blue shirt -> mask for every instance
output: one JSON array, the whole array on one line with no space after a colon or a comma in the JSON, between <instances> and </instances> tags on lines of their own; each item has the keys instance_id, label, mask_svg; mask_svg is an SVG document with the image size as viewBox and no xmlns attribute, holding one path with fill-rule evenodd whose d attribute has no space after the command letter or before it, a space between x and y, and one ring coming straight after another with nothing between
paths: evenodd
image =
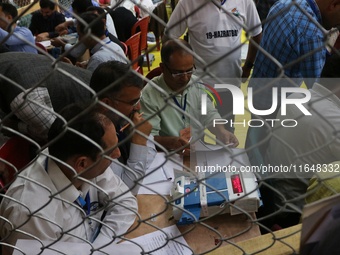
<instances>
[{"instance_id":1,"label":"blue shirt","mask_svg":"<svg viewBox=\"0 0 340 255\"><path fill-rule=\"evenodd\" d=\"M10 34L6 31L0 28L0 42L4 43L7 46L10 51L24 52L37 53L37 51L35 47L34 48L35 42L34 38L31 32L28 28L16 26L14 29L13 33L6 39L5 38ZM25 40L31 43L34 46L32 46L25 42ZM1 41L5 39L5 41L3 42Z\"/></svg>"},{"instance_id":2,"label":"blue shirt","mask_svg":"<svg viewBox=\"0 0 340 255\"><path fill-rule=\"evenodd\" d=\"M282 0L275 3L268 14L267 20L269 20L264 26L263 35L260 46L280 63L275 62L259 50L257 54L252 77L249 82L249 87L252 87L254 92L253 101L255 108L260 109L266 109L270 108L272 100L272 87L292 87L293 85L287 82L277 82L273 85L264 87L266 82L262 79L260 80L254 78L272 78L280 76L280 72L283 68L286 77L294 78L295 81L302 82L302 79L313 78L306 82L309 88L316 78L320 77L326 56L325 38L324 31L320 24L322 23L320 10L314 0ZM311 16L312 20L303 13L301 11L297 5ZM298 60L298 62L292 65L288 64ZM261 89L260 93L255 92Z\"/></svg>"}]
</instances>

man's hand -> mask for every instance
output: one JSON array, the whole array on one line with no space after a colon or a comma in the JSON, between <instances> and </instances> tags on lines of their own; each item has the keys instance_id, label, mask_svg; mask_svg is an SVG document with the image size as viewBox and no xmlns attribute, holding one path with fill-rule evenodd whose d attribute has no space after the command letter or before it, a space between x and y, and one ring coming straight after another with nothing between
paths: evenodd
<instances>
[{"instance_id":1,"label":"man's hand","mask_svg":"<svg viewBox=\"0 0 340 255\"><path fill-rule=\"evenodd\" d=\"M55 31L58 32L60 36L67 34L68 34L68 26L72 26L73 24L74 23L70 21L66 21L66 22L60 24L55 27Z\"/></svg>"},{"instance_id":2,"label":"man's hand","mask_svg":"<svg viewBox=\"0 0 340 255\"><path fill-rule=\"evenodd\" d=\"M43 32L45 33L41 33L36 36L36 41L39 42L44 41L49 39L49 33L47 32Z\"/></svg>"},{"instance_id":3,"label":"man's hand","mask_svg":"<svg viewBox=\"0 0 340 255\"><path fill-rule=\"evenodd\" d=\"M63 62L73 65L72 61L68 58L66 57L64 57L61 59L62 61Z\"/></svg>"},{"instance_id":4,"label":"man's hand","mask_svg":"<svg viewBox=\"0 0 340 255\"><path fill-rule=\"evenodd\" d=\"M78 67L82 67L80 68L86 69L88 64L88 60L87 60L80 62L76 62L76 64L74 64Z\"/></svg>"},{"instance_id":5,"label":"man's hand","mask_svg":"<svg viewBox=\"0 0 340 255\"><path fill-rule=\"evenodd\" d=\"M58 38L55 38L51 39L51 44L56 47L64 47L66 44L62 39Z\"/></svg>"},{"instance_id":6,"label":"man's hand","mask_svg":"<svg viewBox=\"0 0 340 255\"><path fill-rule=\"evenodd\" d=\"M234 134L225 129L224 125L217 125L214 127L209 127L210 132L214 134L215 135L217 140L227 145L232 143L231 147L236 147L239 145L239 141L238 140Z\"/></svg>"},{"instance_id":7,"label":"man's hand","mask_svg":"<svg viewBox=\"0 0 340 255\"><path fill-rule=\"evenodd\" d=\"M230 144L231 144L230 148L231 147L235 148L236 147L239 145L239 141L238 140L234 134L230 132L225 129L222 130L220 130L216 135L216 139L221 142L227 145Z\"/></svg>"},{"instance_id":8,"label":"man's hand","mask_svg":"<svg viewBox=\"0 0 340 255\"><path fill-rule=\"evenodd\" d=\"M186 139L181 137L169 136L155 136L155 141L160 144L168 150L176 150L178 154L182 154L186 156L186 155L190 155L190 148L186 148L189 146L189 141ZM184 146L188 146L185 148L184 150Z\"/></svg>"},{"instance_id":9,"label":"man's hand","mask_svg":"<svg viewBox=\"0 0 340 255\"><path fill-rule=\"evenodd\" d=\"M136 129L137 130L142 133L146 135L148 137L150 134L152 129L152 125L147 121L137 112L135 112L131 119L132 119L133 123L137 126ZM147 140L147 139L136 132L135 132L132 137L132 143L133 143L146 146ZM145 123L141 124L139 124L143 122Z\"/></svg>"},{"instance_id":10,"label":"man's hand","mask_svg":"<svg viewBox=\"0 0 340 255\"><path fill-rule=\"evenodd\" d=\"M251 67L244 65L242 68L242 80L241 78L242 83L245 83L248 79L249 78L252 67Z\"/></svg>"}]
</instances>

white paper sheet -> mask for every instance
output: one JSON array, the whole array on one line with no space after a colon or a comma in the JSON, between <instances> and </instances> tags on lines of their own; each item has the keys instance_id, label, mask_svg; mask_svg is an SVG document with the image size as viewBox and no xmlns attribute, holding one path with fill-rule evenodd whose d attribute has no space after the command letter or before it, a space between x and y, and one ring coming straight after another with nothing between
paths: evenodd
<instances>
[{"instance_id":1,"label":"white paper sheet","mask_svg":"<svg viewBox=\"0 0 340 255\"><path fill-rule=\"evenodd\" d=\"M41 247L46 246L49 242L43 242L43 245L39 242L35 240L29 240L19 239L15 246L25 253L23 253L18 250L14 250L13 255L20 255L24 254L29 255L34 255L38 254L47 255L58 255L62 254L75 255L83 254L83 255L91 253L91 246L85 243L63 242L58 242L51 247L51 249L45 249L41 254ZM99 249L104 252L95 252L91 254L95 255L105 254L120 255L141 255L141 250L139 246L128 242L125 242L121 244L111 244L106 247Z\"/></svg>"},{"instance_id":2,"label":"white paper sheet","mask_svg":"<svg viewBox=\"0 0 340 255\"><path fill-rule=\"evenodd\" d=\"M192 250L189 248L187 243L183 237L182 237L180 232L176 225L173 225L166 228L163 228L162 231L157 231L132 239L131 240L137 243L142 246L145 251L145 253L155 251L151 253L154 255L189 255L193 254ZM172 239L177 236L180 236L174 240L176 241L172 241ZM163 248L156 250L156 249L161 247L164 246Z\"/></svg>"},{"instance_id":3,"label":"white paper sheet","mask_svg":"<svg viewBox=\"0 0 340 255\"><path fill-rule=\"evenodd\" d=\"M138 194L154 194L169 195L175 178L174 173L174 169L180 169L182 165L182 159L178 154L171 156L171 160L166 158L164 153L157 153L156 157L146 172L146 176L143 180L143 184L146 187L140 187Z\"/></svg>"},{"instance_id":4,"label":"white paper sheet","mask_svg":"<svg viewBox=\"0 0 340 255\"><path fill-rule=\"evenodd\" d=\"M45 41L38 42L41 44L46 48L51 46L51 41L49 40Z\"/></svg>"}]
</instances>

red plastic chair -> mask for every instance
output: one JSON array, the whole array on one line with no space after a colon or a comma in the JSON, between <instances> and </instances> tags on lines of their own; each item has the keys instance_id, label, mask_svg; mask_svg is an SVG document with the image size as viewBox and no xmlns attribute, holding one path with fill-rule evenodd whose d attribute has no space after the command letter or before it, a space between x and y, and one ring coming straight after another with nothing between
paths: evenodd
<instances>
[{"instance_id":1,"label":"red plastic chair","mask_svg":"<svg viewBox=\"0 0 340 255\"><path fill-rule=\"evenodd\" d=\"M124 52L125 56L129 57L128 56L128 48L126 44L124 42L120 41L120 42L123 46L124 48Z\"/></svg>"},{"instance_id":2,"label":"red plastic chair","mask_svg":"<svg viewBox=\"0 0 340 255\"><path fill-rule=\"evenodd\" d=\"M141 33L140 44L140 50L139 54L141 55L141 53L143 50L146 55L147 63L148 67L148 71L150 71L150 63L148 51L148 47L147 38L149 23L149 16L147 16L137 21L134 25L131 30L131 34L133 35L138 31L138 27Z\"/></svg>"},{"instance_id":3,"label":"red plastic chair","mask_svg":"<svg viewBox=\"0 0 340 255\"><path fill-rule=\"evenodd\" d=\"M133 69L137 70L138 66L141 70L141 74L143 74L142 70L143 69L139 67L139 65L138 61L140 56L139 52L140 44L140 40L141 32L138 32L130 37L125 43L127 45L128 49L128 57L132 63L132 65Z\"/></svg>"},{"instance_id":4,"label":"red plastic chair","mask_svg":"<svg viewBox=\"0 0 340 255\"><path fill-rule=\"evenodd\" d=\"M44 52L47 53L48 52L45 46L42 44L38 42L35 42L35 44L37 48L39 54L44 54ZM41 50L43 51L40 51Z\"/></svg>"},{"instance_id":5,"label":"red plastic chair","mask_svg":"<svg viewBox=\"0 0 340 255\"><path fill-rule=\"evenodd\" d=\"M6 191L6 189L14 179L17 173L25 167L32 159L30 155L30 142L23 138L18 136L12 137L3 144L0 148L0 191L2 192Z\"/></svg>"},{"instance_id":6,"label":"red plastic chair","mask_svg":"<svg viewBox=\"0 0 340 255\"><path fill-rule=\"evenodd\" d=\"M157 67L155 68L148 73L145 77L149 79L150 81L153 78L162 74L162 69L159 67ZM146 80L144 80L144 87L147 83Z\"/></svg>"},{"instance_id":7,"label":"red plastic chair","mask_svg":"<svg viewBox=\"0 0 340 255\"><path fill-rule=\"evenodd\" d=\"M146 76L146 78L148 78L150 80L153 78L162 74L162 69L159 67L157 67L155 68L149 72Z\"/></svg>"}]
</instances>

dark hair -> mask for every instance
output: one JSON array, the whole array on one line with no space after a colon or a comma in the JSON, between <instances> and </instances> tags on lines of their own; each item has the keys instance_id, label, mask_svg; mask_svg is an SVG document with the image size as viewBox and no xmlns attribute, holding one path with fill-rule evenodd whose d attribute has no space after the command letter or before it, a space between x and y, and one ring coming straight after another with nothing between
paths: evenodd
<instances>
[{"instance_id":1,"label":"dark hair","mask_svg":"<svg viewBox=\"0 0 340 255\"><path fill-rule=\"evenodd\" d=\"M192 52L192 48L190 44L184 40L180 39L173 39L166 41L163 45L161 51L161 59L163 63L169 63L170 56L176 52L180 52L188 54L192 55L190 54L188 50L191 50Z\"/></svg>"},{"instance_id":2,"label":"dark hair","mask_svg":"<svg viewBox=\"0 0 340 255\"><path fill-rule=\"evenodd\" d=\"M103 37L101 36L105 35L105 25L103 19L101 18L96 14L92 12L84 12L86 13L82 13L80 17L87 23L86 25L82 23L84 22L78 21L78 26L82 34L86 34L87 33L87 29L91 29L91 34L97 37Z\"/></svg>"},{"instance_id":3,"label":"dark hair","mask_svg":"<svg viewBox=\"0 0 340 255\"><path fill-rule=\"evenodd\" d=\"M87 8L86 11L87 12L91 12L89 11L94 12L96 11L98 14L99 15L103 15L101 14L105 13L105 10L102 8L98 6L91 6Z\"/></svg>"},{"instance_id":4,"label":"dark hair","mask_svg":"<svg viewBox=\"0 0 340 255\"><path fill-rule=\"evenodd\" d=\"M49 0L40 0L39 2L40 8L49 8L50 10L54 10L55 8L55 3Z\"/></svg>"},{"instance_id":5,"label":"dark hair","mask_svg":"<svg viewBox=\"0 0 340 255\"><path fill-rule=\"evenodd\" d=\"M91 6L93 6L92 1L90 0L74 0L71 5L73 9L73 11L77 12L78 16L79 15L83 13L86 12L87 8Z\"/></svg>"},{"instance_id":6,"label":"dark hair","mask_svg":"<svg viewBox=\"0 0 340 255\"><path fill-rule=\"evenodd\" d=\"M141 89L143 88L143 80L135 74L133 72L130 65L128 64L117 61L109 61L101 64L96 68L92 75L90 82L90 87L98 94L99 99L106 97L114 93L118 93L125 87L137 87Z\"/></svg>"},{"instance_id":7,"label":"dark hair","mask_svg":"<svg viewBox=\"0 0 340 255\"><path fill-rule=\"evenodd\" d=\"M2 7L2 10L5 14L10 15L11 15L13 19L17 17L18 16L18 12L16 7L11 4L7 3L1 3L0 1L0 7Z\"/></svg>"},{"instance_id":8,"label":"dark hair","mask_svg":"<svg viewBox=\"0 0 340 255\"><path fill-rule=\"evenodd\" d=\"M79 103L70 105L61 110L60 114L64 119L57 117L50 129L48 135L48 141L52 143L49 146L49 154L65 162L69 158L75 155L82 155L90 157L91 159L95 161L99 152L101 151L98 145L104 150L106 149L106 145L102 139L105 133L104 128L107 124L111 122L105 115L98 112L92 108L89 111L88 105L80 104ZM82 134L81 136L74 131L76 131Z\"/></svg>"}]
</instances>

